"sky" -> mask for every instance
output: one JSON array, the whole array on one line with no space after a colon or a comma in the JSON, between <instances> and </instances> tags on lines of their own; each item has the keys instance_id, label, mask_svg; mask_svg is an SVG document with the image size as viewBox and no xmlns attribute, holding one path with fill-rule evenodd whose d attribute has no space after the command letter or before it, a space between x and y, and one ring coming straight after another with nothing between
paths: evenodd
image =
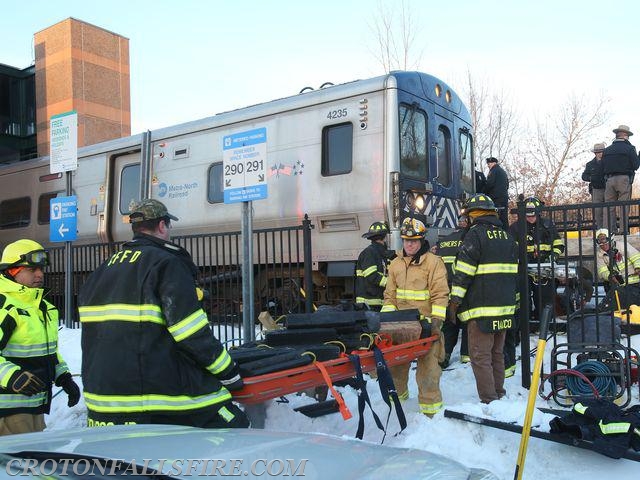
<instances>
[{"instance_id":1,"label":"sky","mask_svg":"<svg viewBox=\"0 0 640 480\"><path fill-rule=\"evenodd\" d=\"M374 25L381 8L393 11L399 21L399 0L326 0L322 2L241 0L126 1L114 0L106 2L32 0L14 3L0 18L0 62L23 69L33 62L33 34L70 16L118 33L130 39L132 134L199 119L221 112L298 93L305 86L317 88L325 82L340 83L382 74ZM609 4L594 0L544 0L524 2L461 0L454 2L427 0L404 0L416 35L409 54L416 69L438 76L455 89L462 92L467 71L495 91L504 91L519 111L527 115L552 115L573 94L592 100L602 95L609 99L610 120L593 141L611 141L613 128L623 123L639 131L640 96L636 84L639 77L637 20L640 16L640 2L622 0Z\"/></svg>"},{"instance_id":2,"label":"sky","mask_svg":"<svg viewBox=\"0 0 640 480\"><path fill-rule=\"evenodd\" d=\"M415 373L412 369L409 380L410 397L403 405L408 425L401 434L393 436L399 429L396 416L392 413L384 445L394 447L415 448L446 456L467 466L492 471L500 480L512 480L521 442L518 434L447 418L441 413L430 419L419 413ZM575 480L577 471L584 479L607 478L619 480L637 480L639 463L624 459L614 460L591 451L563 445L531 437L528 442L524 464L523 480ZM529 391L521 387L520 361L516 375L505 380L506 397L487 405L479 403L471 365L459 363L459 347L453 353L450 369L443 372L440 383L445 408L491 419L523 424ZM358 423L357 393L349 387L337 387L354 417L345 422L338 413L312 419L294 411L293 408L315 402L309 397L292 394L286 396L290 403L277 403L274 399L268 403L265 426L266 430L320 433L354 438ZM63 392L53 398L51 414L45 418L49 431L86 426L86 409L83 397L76 407L68 408L66 394ZM79 374L81 365L80 330L63 328L59 333L59 350L73 374ZM388 412L375 381L369 380L367 389L376 413L384 422ZM382 437L367 408L365 424L364 441L380 444ZM549 432L549 422L555 416L536 411L531 422L534 428ZM549 340L544 355L543 371L549 372L551 355L554 344ZM536 407L560 408L555 402L536 397ZM632 405L640 401L638 383L632 387ZM632 337L632 347L638 350L640 346L640 334ZM566 337L559 336L557 344L566 343ZM531 346L537 346L537 337L531 337ZM76 381L81 385L81 377L75 376ZM548 382L544 393L549 394Z\"/></svg>"}]
</instances>

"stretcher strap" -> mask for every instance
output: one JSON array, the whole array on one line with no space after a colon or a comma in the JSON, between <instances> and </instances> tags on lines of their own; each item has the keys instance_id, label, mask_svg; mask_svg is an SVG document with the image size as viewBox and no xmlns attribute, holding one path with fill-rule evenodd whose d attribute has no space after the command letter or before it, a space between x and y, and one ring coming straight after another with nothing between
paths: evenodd
<instances>
[{"instance_id":1,"label":"stretcher strap","mask_svg":"<svg viewBox=\"0 0 640 480\"><path fill-rule=\"evenodd\" d=\"M348 420L353 417L345 403L343 398L339 392L335 389L328 373L325 366L320 362L315 362L316 367L317 367L330 390L339 407L339 410L344 420Z\"/></svg>"},{"instance_id":2,"label":"stretcher strap","mask_svg":"<svg viewBox=\"0 0 640 480\"><path fill-rule=\"evenodd\" d=\"M357 354L353 354L348 356L353 365L356 373L356 388L358 395L358 413L359 417L358 422L358 428L356 434L356 438L361 439L363 438L364 430L364 414L365 406L368 405L370 409L377 427L386 434L386 430L371 404L370 398L368 394L361 366L360 358ZM384 443L384 435L382 441Z\"/></svg>"},{"instance_id":3,"label":"stretcher strap","mask_svg":"<svg viewBox=\"0 0 640 480\"><path fill-rule=\"evenodd\" d=\"M393 401L399 423L401 428L400 433L406 428L407 424L406 418L392 378L382 352L378 347L374 345L373 349L379 386L381 392L382 398L389 407L389 412L387 418L387 426L391 413L391 401Z\"/></svg>"}]
</instances>

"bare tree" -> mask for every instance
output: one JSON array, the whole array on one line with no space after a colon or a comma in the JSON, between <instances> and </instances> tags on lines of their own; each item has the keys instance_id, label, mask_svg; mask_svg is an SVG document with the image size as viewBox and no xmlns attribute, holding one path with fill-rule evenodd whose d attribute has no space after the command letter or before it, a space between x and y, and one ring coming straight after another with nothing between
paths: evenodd
<instances>
[{"instance_id":1,"label":"bare tree","mask_svg":"<svg viewBox=\"0 0 640 480\"><path fill-rule=\"evenodd\" d=\"M374 14L373 23L370 27L377 41L378 51L372 53L387 73L393 70L412 70L417 68L420 63L422 52L415 59L412 55L416 40L416 31L414 25L414 18L408 9L406 1L402 0L399 6L399 19L396 12L398 5L394 3L394 8L386 6L380 1Z\"/></svg>"},{"instance_id":2,"label":"bare tree","mask_svg":"<svg viewBox=\"0 0 640 480\"><path fill-rule=\"evenodd\" d=\"M591 103L584 95L580 96L573 95L562 106L555 116L548 115L541 119L536 119L535 129L525 145L521 145L516 158L511 160L509 166L517 193L534 194L549 204L569 203L584 200L585 196L580 192L585 190L585 185L580 180L580 171L583 166L576 161L588 150L593 131L600 128L608 118L607 107L608 100L601 96Z\"/></svg>"}]
</instances>

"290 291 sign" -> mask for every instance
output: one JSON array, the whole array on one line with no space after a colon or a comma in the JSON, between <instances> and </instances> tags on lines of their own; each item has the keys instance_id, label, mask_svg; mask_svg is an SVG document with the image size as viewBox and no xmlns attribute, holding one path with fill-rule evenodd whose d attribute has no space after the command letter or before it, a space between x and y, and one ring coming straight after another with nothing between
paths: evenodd
<instances>
[{"instance_id":1,"label":"290 291 sign","mask_svg":"<svg viewBox=\"0 0 640 480\"><path fill-rule=\"evenodd\" d=\"M266 166L267 136L266 128L259 128L253 130L237 133L223 137L224 203L230 203L267 198Z\"/></svg>"}]
</instances>

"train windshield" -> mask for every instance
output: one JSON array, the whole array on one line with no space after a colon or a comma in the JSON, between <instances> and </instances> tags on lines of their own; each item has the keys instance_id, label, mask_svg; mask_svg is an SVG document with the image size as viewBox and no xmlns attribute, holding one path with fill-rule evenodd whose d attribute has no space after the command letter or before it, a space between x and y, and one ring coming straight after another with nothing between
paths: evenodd
<instances>
[{"instance_id":1,"label":"train windshield","mask_svg":"<svg viewBox=\"0 0 640 480\"><path fill-rule=\"evenodd\" d=\"M413 107L405 105L400 105L399 109L400 129L400 166L402 174L414 178L426 179L428 175L427 124L427 117L424 112Z\"/></svg>"},{"instance_id":2,"label":"train windshield","mask_svg":"<svg viewBox=\"0 0 640 480\"><path fill-rule=\"evenodd\" d=\"M460 184L462 190L470 194L475 193L474 184L474 165L472 151L473 153L473 148L471 134L468 129L461 129L459 132L459 157L461 175Z\"/></svg>"}]
</instances>

